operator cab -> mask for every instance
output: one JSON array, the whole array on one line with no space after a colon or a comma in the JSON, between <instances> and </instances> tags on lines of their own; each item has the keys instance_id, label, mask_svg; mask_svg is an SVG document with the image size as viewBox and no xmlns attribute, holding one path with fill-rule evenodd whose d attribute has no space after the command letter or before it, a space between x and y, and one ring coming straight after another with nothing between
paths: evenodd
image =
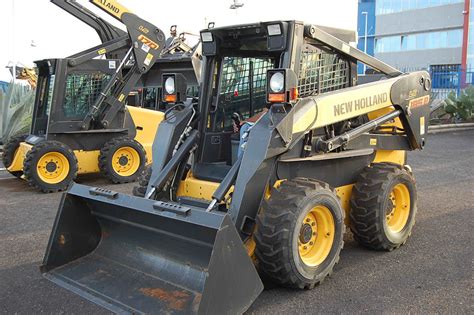
<instances>
[{"instance_id":1,"label":"operator cab","mask_svg":"<svg viewBox=\"0 0 474 315\"><path fill-rule=\"evenodd\" d=\"M236 127L257 116L268 108L267 95L267 70L282 67L286 65L285 55L287 44L287 32L281 31L289 28L288 24L284 22L278 22L280 34L269 35L268 24L263 23L211 29L202 31L201 36L203 47L203 54L206 58L203 74L204 80L209 79L212 84L204 84L200 99L200 112L208 118L200 127L201 141L194 165L193 173L196 178L220 183L238 157L240 134ZM277 37L278 46L272 37Z\"/></svg>"}]
</instances>

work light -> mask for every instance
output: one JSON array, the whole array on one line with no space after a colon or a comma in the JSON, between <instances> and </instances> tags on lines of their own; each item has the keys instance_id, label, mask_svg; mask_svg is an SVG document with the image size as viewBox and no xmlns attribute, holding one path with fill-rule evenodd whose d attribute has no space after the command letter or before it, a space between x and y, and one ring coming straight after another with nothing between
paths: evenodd
<instances>
[{"instance_id":1,"label":"work light","mask_svg":"<svg viewBox=\"0 0 474 315\"><path fill-rule=\"evenodd\" d=\"M165 85L164 85L166 93L169 94L174 94L175 90L175 78L173 77L168 77L165 82Z\"/></svg>"},{"instance_id":2,"label":"work light","mask_svg":"<svg viewBox=\"0 0 474 315\"><path fill-rule=\"evenodd\" d=\"M279 93L283 91L284 87L284 74L281 72L274 72L270 79L270 87L271 91L275 93Z\"/></svg>"},{"instance_id":3,"label":"work light","mask_svg":"<svg viewBox=\"0 0 474 315\"><path fill-rule=\"evenodd\" d=\"M168 103L175 103L182 102L186 101L187 96L186 94L187 88L187 84L186 79L183 74L177 73L165 73L162 77L162 89L163 93L162 98L163 102Z\"/></svg>"},{"instance_id":4,"label":"work light","mask_svg":"<svg viewBox=\"0 0 474 315\"><path fill-rule=\"evenodd\" d=\"M297 80L296 75L294 71L290 69L272 69L267 71L267 101L270 103L286 103L294 101L298 98Z\"/></svg>"},{"instance_id":5,"label":"work light","mask_svg":"<svg viewBox=\"0 0 474 315\"><path fill-rule=\"evenodd\" d=\"M202 42L211 42L213 41L213 37L211 32L202 32L201 34L201 38Z\"/></svg>"}]
</instances>

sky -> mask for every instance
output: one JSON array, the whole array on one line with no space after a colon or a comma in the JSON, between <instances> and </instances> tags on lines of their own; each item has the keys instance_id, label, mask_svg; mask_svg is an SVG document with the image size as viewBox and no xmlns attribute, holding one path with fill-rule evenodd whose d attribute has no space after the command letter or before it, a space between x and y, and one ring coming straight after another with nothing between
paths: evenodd
<instances>
[{"instance_id":1,"label":"sky","mask_svg":"<svg viewBox=\"0 0 474 315\"><path fill-rule=\"evenodd\" d=\"M201 29L206 28L208 22L215 22L217 26L231 25L252 22L286 19L303 21L309 23L347 29L356 30L357 10L357 0L238 0L245 5L237 10L228 9L234 0L173 0L169 1L155 0L119 0L120 3L139 16L160 28L167 34L171 25L178 24L178 32L198 33ZM11 76L5 68L10 62L15 61L26 66L32 66L34 60L49 58L63 58L101 43L94 30L53 4L48 0L1 0L0 21L0 42L2 43L0 51L0 80L11 81ZM108 17L106 13L96 8L86 0L76 0L81 4L118 26L123 27L119 22Z\"/></svg>"}]
</instances>

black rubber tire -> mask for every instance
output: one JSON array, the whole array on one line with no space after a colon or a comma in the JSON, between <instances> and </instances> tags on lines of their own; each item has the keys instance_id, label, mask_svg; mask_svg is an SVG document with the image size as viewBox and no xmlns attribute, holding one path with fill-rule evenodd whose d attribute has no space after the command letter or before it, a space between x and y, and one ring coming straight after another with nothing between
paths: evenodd
<instances>
[{"instance_id":1,"label":"black rubber tire","mask_svg":"<svg viewBox=\"0 0 474 315\"><path fill-rule=\"evenodd\" d=\"M122 137L118 138L115 138L109 141L104 145L100 151L99 160L99 167L101 174L107 178L112 182L116 184L127 183L136 181L145 168L147 160L145 151L142 145L138 142L134 140L127 137ZM122 176L115 171L112 166L112 158L115 152L122 147L130 147L134 149L138 154L140 159L140 164L138 168L132 175L126 176Z\"/></svg>"},{"instance_id":2,"label":"black rubber tire","mask_svg":"<svg viewBox=\"0 0 474 315\"><path fill-rule=\"evenodd\" d=\"M152 168L151 165L147 167L146 167L139 176L137 181L138 185L134 186L133 189L133 195L139 197L145 197L146 192L148 184L150 180L152 172Z\"/></svg>"},{"instance_id":3,"label":"black rubber tire","mask_svg":"<svg viewBox=\"0 0 474 315\"><path fill-rule=\"evenodd\" d=\"M49 193L66 190L77 176L78 166L78 162L76 157L72 150L66 145L57 141L43 141L33 146L29 152L26 155L24 163L24 171L25 177L29 184L29 185L38 189L42 192ZM55 184L50 184L45 182L38 176L37 169L37 164L42 156L49 152L58 152L62 154L67 158L69 165L69 173L63 181Z\"/></svg>"},{"instance_id":4,"label":"black rubber tire","mask_svg":"<svg viewBox=\"0 0 474 315\"><path fill-rule=\"evenodd\" d=\"M345 231L344 218L344 212L336 193L325 183L308 179L299 178L284 182L277 188L273 188L270 198L264 201L262 209L257 217L257 226L255 234L257 266L263 277L283 286L301 289L312 289L316 285L322 283L324 279L332 274L334 266L338 263L340 252L343 247L343 236ZM317 205L324 205L329 209L334 220L335 228L334 240L328 256L320 265L312 267L307 265L301 260L298 250L297 240L303 219L310 210Z\"/></svg>"},{"instance_id":5,"label":"black rubber tire","mask_svg":"<svg viewBox=\"0 0 474 315\"><path fill-rule=\"evenodd\" d=\"M7 168L10 166L14 159L15 154L20 145L20 143L25 141L28 136L29 135L18 135L20 136L15 136L10 138L5 144L3 150L4 150L2 158L2 161L5 168ZM19 178L23 175L23 171L17 171L11 172L9 171L12 175L18 178Z\"/></svg>"},{"instance_id":6,"label":"black rubber tire","mask_svg":"<svg viewBox=\"0 0 474 315\"><path fill-rule=\"evenodd\" d=\"M353 188L351 198L350 227L356 241L363 246L369 249L391 251L405 244L411 234L415 221L417 209L417 202L416 183L412 174L406 169L399 165L388 163L375 163L370 166L365 168L359 176ZM393 187L400 183L404 184L408 189L410 196L410 211L406 224L400 232L394 233L388 229L386 221L386 210L389 205L389 197Z\"/></svg>"}]
</instances>

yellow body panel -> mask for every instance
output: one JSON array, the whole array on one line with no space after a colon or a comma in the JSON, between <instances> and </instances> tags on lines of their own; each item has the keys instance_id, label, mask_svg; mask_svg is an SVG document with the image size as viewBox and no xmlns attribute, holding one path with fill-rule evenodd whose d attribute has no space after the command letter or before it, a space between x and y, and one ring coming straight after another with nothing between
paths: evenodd
<instances>
[{"instance_id":1,"label":"yellow body panel","mask_svg":"<svg viewBox=\"0 0 474 315\"><path fill-rule=\"evenodd\" d=\"M406 162L406 152L402 150L378 150L377 149L375 158L373 162L374 163L388 162L398 164L403 166Z\"/></svg>"},{"instance_id":2,"label":"yellow body panel","mask_svg":"<svg viewBox=\"0 0 474 315\"><path fill-rule=\"evenodd\" d=\"M8 167L8 171L13 172L22 171L23 169L24 160L26 156L26 155L33 146L25 142L21 142L19 147L15 153L15 155L11 165Z\"/></svg>"},{"instance_id":3,"label":"yellow body panel","mask_svg":"<svg viewBox=\"0 0 474 315\"><path fill-rule=\"evenodd\" d=\"M144 148L146 152L147 162L149 165L152 161L152 146L154 141L155 135L159 125L164 118L164 113L157 111L146 109L130 106L126 106L128 111L130 114L136 127L136 133L135 140L139 142Z\"/></svg>"},{"instance_id":4,"label":"yellow body panel","mask_svg":"<svg viewBox=\"0 0 474 315\"><path fill-rule=\"evenodd\" d=\"M185 180L181 181L177 192L177 196L184 196L199 199L208 200L212 200L212 196L215 191L218 187L220 183L213 182L202 180L197 179L189 172L187 177ZM226 199L233 190L233 185L232 186L226 196Z\"/></svg>"},{"instance_id":5,"label":"yellow body panel","mask_svg":"<svg viewBox=\"0 0 474 315\"><path fill-rule=\"evenodd\" d=\"M74 153L78 161L78 174L95 173L99 172L98 159L100 152L99 150L89 151L75 150ZM22 142L19 147L19 148L15 154L14 159L11 165L8 169L9 172L22 171L23 170L24 162L26 155L30 150L33 146L25 142Z\"/></svg>"},{"instance_id":6,"label":"yellow body panel","mask_svg":"<svg viewBox=\"0 0 474 315\"><path fill-rule=\"evenodd\" d=\"M98 161L100 152L100 150L88 151L77 150L73 151L78 161L78 174L98 173L99 171Z\"/></svg>"},{"instance_id":7,"label":"yellow body panel","mask_svg":"<svg viewBox=\"0 0 474 315\"><path fill-rule=\"evenodd\" d=\"M350 200L352 192L353 184L342 186L336 188L336 193L339 198L341 202L341 204L345 212L345 220L346 226L349 222L350 204Z\"/></svg>"}]
</instances>

